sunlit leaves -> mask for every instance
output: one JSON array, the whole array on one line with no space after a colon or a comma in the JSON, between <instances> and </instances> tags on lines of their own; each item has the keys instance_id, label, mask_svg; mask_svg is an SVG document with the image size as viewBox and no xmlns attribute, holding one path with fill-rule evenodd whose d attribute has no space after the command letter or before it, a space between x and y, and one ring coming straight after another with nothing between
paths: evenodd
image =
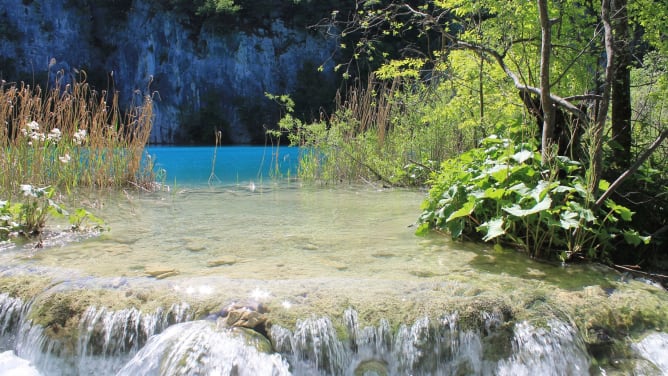
<instances>
[{"instance_id":1,"label":"sunlit leaves","mask_svg":"<svg viewBox=\"0 0 668 376\"><path fill-rule=\"evenodd\" d=\"M484 232L485 234L482 240L485 241L489 241L505 234L503 227L503 221L504 223L503 217L498 217L486 222L479 226L479 230Z\"/></svg>"},{"instance_id":2,"label":"sunlit leaves","mask_svg":"<svg viewBox=\"0 0 668 376\"><path fill-rule=\"evenodd\" d=\"M400 77L419 78L420 74L420 69L424 66L425 62L423 60L415 58L409 58L401 60L392 60L380 67L376 72L377 77L381 79L390 79L396 77Z\"/></svg>"},{"instance_id":3,"label":"sunlit leaves","mask_svg":"<svg viewBox=\"0 0 668 376\"><path fill-rule=\"evenodd\" d=\"M575 254L582 252L591 257L605 257L605 253L614 250L616 239L622 238L632 245L648 242L650 238L627 226L633 213L629 209L610 200L606 201L604 208L597 208L581 177L577 173L562 180L545 180L541 174L540 160L523 144L516 144L506 138L490 137L483 141L481 147L462 154L459 158L444 163L440 174L435 181L430 192L430 197L423 205L424 211L420 219L422 233L428 227L448 230L454 238L465 237L511 244L539 257L563 256L565 260ZM565 159L558 162L564 171L583 172L579 163ZM602 182L601 189L607 188L607 182Z\"/></svg>"},{"instance_id":4,"label":"sunlit leaves","mask_svg":"<svg viewBox=\"0 0 668 376\"><path fill-rule=\"evenodd\" d=\"M509 207L504 207L503 210L512 215L520 218L535 214L548 209L551 207L552 201L550 197L545 197L545 198L530 208L524 209L519 205L515 204Z\"/></svg>"}]
</instances>

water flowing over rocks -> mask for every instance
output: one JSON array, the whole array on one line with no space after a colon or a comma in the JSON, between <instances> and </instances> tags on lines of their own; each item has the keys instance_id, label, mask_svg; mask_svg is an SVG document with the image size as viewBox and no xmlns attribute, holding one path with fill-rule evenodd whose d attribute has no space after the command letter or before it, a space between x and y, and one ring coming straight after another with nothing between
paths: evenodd
<instances>
[{"instance_id":1,"label":"water flowing over rocks","mask_svg":"<svg viewBox=\"0 0 668 376\"><path fill-rule=\"evenodd\" d=\"M353 195L327 191L273 191L269 193L245 195L216 192L169 196L170 204L157 195L133 200L133 210L127 210L127 197L120 201L122 211L115 211L113 230L91 240L37 250L28 255L21 248L0 250L0 351L14 362L22 358L44 375L137 373L146 364L146 374L229 374L356 375L568 375L665 375L668 294L663 290L639 281L621 278L618 272L595 264L549 265L510 252L500 253L469 243L452 243L441 237L415 238L401 214L408 210L394 194L357 192ZM138 234L125 255L108 257L107 248L115 246L116 234ZM151 264L179 270L179 274L159 280L145 273ZM182 246L195 236L205 248L195 253ZM233 258L238 262L209 266L209 261ZM340 261L348 268L337 268L322 260ZM382 211L365 218L375 207ZM397 239L385 241L392 233Z\"/></svg>"},{"instance_id":2,"label":"water flowing over rocks","mask_svg":"<svg viewBox=\"0 0 668 376\"><path fill-rule=\"evenodd\" d=\"M0 294L0 352L11 367L27 367L49 375L87 374L120 375L398 375L406 374L423 375L459 374L474 375L585 375L596 369L581 331L565 318L560 319L552 314L526 317L515 309L490 301L465 304L454 310L435 314L439 309L409 321L402 320L391 314L377 314L370 318L371 311L348 308L338 315L324 316L313 313L305 316L294 310L294 325L283 318L296 307L274 302L272 296L257 289L251 294L261 299L215 305L216 297L201 291L200 295L181 295L182 303L163 305L161 289L137 293L137 281L126 281L116 299L126 295L127 301L115 301L117 307L126 305L138 296L147 300L157 298L158 307L152 311L135 308L109 308L92 304L79 313L71 311L69 320L55 330L53 317L44 313L44 308L34 305L58 302L66 305L50 307L56 312L75 309L78 305L50 295L69 294L66 289L46 288L47 297L38 296L28 302L5 293ZM658 375L664 373L668 344L665 333L654 333L631 346L623 369L635 369L639 374ZM92 284L110 286L106 281ZM161 282L166 288L173 283ZM194 320L205 316L208 320ZM262 330L257 325L261 320Z\"/></svg>"},{"instance_id":3,"label":"water flowing over rocks","mask_svg":"<svg viewBox=\"0 0 668 376\"><path fill-rule=\"evenodd\" d=\"M268 341L238 330L217 327L215 323L207 321L194 321L172 326L163 333L152 338L149 342L118 374L127 376L144 375L244 375L252 376L259 375L290 375L289 366L279 354L269 354L258 349L265 347L257 342Z\"/></svg>"}]
</instances>

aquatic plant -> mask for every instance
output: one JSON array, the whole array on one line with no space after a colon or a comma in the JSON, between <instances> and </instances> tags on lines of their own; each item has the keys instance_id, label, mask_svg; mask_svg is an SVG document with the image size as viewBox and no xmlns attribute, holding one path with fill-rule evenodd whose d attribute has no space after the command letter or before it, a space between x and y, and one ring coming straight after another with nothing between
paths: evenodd
<instances>
[{"instance_id":1,"label":"aquatic plant","mask_svg":"<svg viewBox=\"0 0 668 376\"><path fill-rule=\"evenodd\" d=\"M387 185L399 186L424 185L431 172L441 160L451 157L473 145L472 131L457 126L453 116L437 110L447 105L446 96L439 94L427 85L407 81L400 77L388 82L378 81L372 74L365 84L359 83L336 96L335 111L331 116L312 123L305 123L294 117L289 106L284 117L280 120L278 130L272 132L272 137L286 135L292 145L302 147L298 172L299 177L306 180L324 182L340 182L379 181ZM280 97L274 100L280 101L286 98Z\"/></svg>"},{"instance_id":2,"label":"aquatic plant","mask_svg":"<svg viewBox=\"0 0 668 376\"><path fill-rule=\"evenodd\" d=\"M135 93L141 100L140 104L133 103L127 111L121 113L118 93L98 92L89 86L84 72L79 72L81 80L63 86L59 84L64 75L60 72L54 87L47 90L25 84L0 83L0 197L8 201L0 201L0 240L6 240L16 234L31 238L40 234L49 215L68 216L72 229L83 230L85 222L92 221L97 228L103 224L101 220L82 208L69 213L55 200L60 190L74 197L78 188L100 188L130 186L146 188L154 186L154 173L150 158L142 158L152 125L152 97Z\"/></svg>"},{"instance_id":3,"label":"aquatic plant","mask_svg":"<svg viewBox=\"0 0 668 376\"><path fill-rule=\"evenodd\" d=\"M56 192L53 187L46 187L38 188L24 183L21 187L23 197L20 202L14 203L7 201L0 201L0 241L5 241L9 239L20 237L27 238L35 238L41 235L49 216L62 217L68 217L72 231L101 230L105 222L81 207L69 213L61 204L58 204L53 198ZM92 222L92 226L86 225Z\"/></svg>"}]
</instances>

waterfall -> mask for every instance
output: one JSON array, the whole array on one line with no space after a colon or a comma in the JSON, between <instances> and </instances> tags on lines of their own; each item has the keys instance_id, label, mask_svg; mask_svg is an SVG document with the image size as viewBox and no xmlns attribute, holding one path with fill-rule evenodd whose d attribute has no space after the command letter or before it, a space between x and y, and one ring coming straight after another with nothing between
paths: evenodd
<instances>
[{"instance_id":1,"label":"waterfall","mask_svg":"<svg viewBox=\"0 0 668 376\"><path fill-rule=\"evenodd\" d=\"M0 352L9 349L16 336L16 329L26 313L29 306L20 299L11 297L8 294L4 293L0 295Z\"/></svg>"},{"instance_id":2,"label":"waterfall","mask_svg":"<svg viewBox=\"0 0 668 376\"><path fill-rule=\"evenodd\" d=\"M347 333L337 333L331 320L325 317L299 320L294 331L278 326L272 327L270 336L276 349L287 357L294 375L356 375L360 374L379 375L436 375L455 374L478 375L534 374L577 375L589 374L589 359L584 346L571 325L555 320L549 321L546 326L538 328L526 322L517 322L511 331L504 330L510 323L504 322L501 313L480 312L478 323L462 322L457 312L446 314L437 319L420 318L411 325L401 325L394 334L386 320L381 320L378 326L360 328L357 311L350 309L343 314L343 323Z\"/></svg>"},{"instance_id":3,"label":"waterfall","mask_svg":"<svg viewBox=\"0 0 668 376\"><path fill-rule=\"evenodd\" d=\"M62 337L46 335L43 327L29 321L31 303L0 293L0 374L51 375L285 375L426 375L587 375L590 371L590 358L583 340L573 324L553 318L513 321L496 311L449 312L436 317L423 316L410 323L392 325L387 319L381 319L374 325L363 324L358 311L349 307L340 317L315 316L299 319L292 329L275 324L269 328L268 338L250 329L224 326L225 319L192 321L192 308L184 303L146 313L134 308L118 310L91 306L78 318L78 329L74 341L64 333ZM668 374L668 333L652 333L631 346L637 358L632 365L636 374L656 375Z\"/></svg>"},{"instance_id":4,"label":"waterfall","mask_svg":"<svg viewBox=\"0 0 668 376\"><path fill-rule=\"evenodd\" d=\"M272 349L267 340L250 330L224 328L211 321L193 321L172 326L162 333L153 337L139 353L119 372L117 376L166 375L234 375L243 376L270 375L274 376L289 375L289 366L279 354L271 354L264 351Z\"/></svg>"},{"instance_id":5,"label":"waterfall","mask_svg":"<svg viewBox=\"0 0 668 376\"><path fill-rule=\"evenodd\" d=\"M19 357L32 364L45 375L98 374L113 374L121 368L141 349L151 336L161 332L171 325L191 320L190 306L186 304L174 304L169 309L158 308L154 313L144 313L134 308L113 311L108 309L91 306L80 316L78 335L74 342L68 337L59 338L46 335L43 327L32 323L28 318L31 304L26 304L20 299L11 297L6 294L0 294L0 351L7 362L12 359L11 354L5 354L6 350L14 350ZM21 365L12 360L11 365Z\"/></svg>"},{"instance_id":6,"label":"waterfall","mask_svg":"<svg viewBox=\"0 0 668 376\"><path fill-rule=\"evenodd\" d=\"M640 369L637 370L636 374L659 374L668 375L668 333L653 333L648 335L639 342L633 345L634 350L643 358L652 364L639 364Z\"/></svg>"},{"instance_id":7,"label":"waterfall","mask_svg":"<svg viewBox=\"0 0 668 376\"><path fill-rule=\"evenodd\" d=\"M536 327L526 322L517 323L514 330L515 334L512 342L513 354L509 359L500 362L498 375L538 375L542 374L563 375L576 375L589 374L589 362L583 341L577 335L575 328L561 321L550 319L545 327Z\"/></svg>"}]
</instances>

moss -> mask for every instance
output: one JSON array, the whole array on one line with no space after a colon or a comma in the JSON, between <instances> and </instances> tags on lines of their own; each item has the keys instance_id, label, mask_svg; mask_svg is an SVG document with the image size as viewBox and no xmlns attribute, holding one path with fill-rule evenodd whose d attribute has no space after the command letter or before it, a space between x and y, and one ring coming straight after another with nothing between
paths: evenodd
<instances>
[{"instance_id":1,"label":"moss","mask_svg":"<svg viewBox=\"0 0 668 376\"><path fill-rule=\"evenodd\" d=\"M27 302L45 290L54 283L50 278L36 278L33 276L4 276L0 278L0 293L7 293L10 297L19 298Z\"/></svg>"}]
</instances>

